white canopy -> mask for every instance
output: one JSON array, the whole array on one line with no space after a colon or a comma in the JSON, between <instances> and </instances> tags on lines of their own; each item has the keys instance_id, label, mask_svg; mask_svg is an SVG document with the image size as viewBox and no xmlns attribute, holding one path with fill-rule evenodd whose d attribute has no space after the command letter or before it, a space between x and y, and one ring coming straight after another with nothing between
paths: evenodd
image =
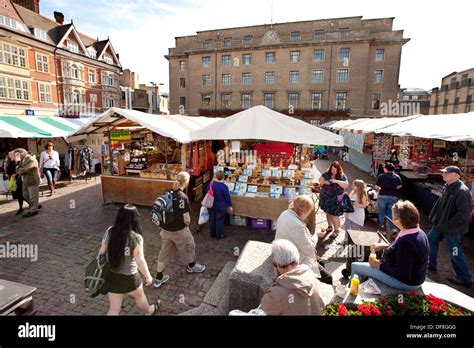
<instances>
[{"instance_id":1,"label":"white canopy","mask_svg":"<svg viewBox=\"0 0 474 348\"><path fill-rule=\"evenodd\" d=\"M72 119L57 117L31 116L6 116L0 115L0 138L54 138L65 137L85 123L87 119L82 118Z\"/></svg>"},{"instance_id":2,"label":"white canopy","mask_svg":"<svg viewBox=\"0 0 474 348\"><path fill-rule=\"evenodd\" d=\"M116 126L128 120L133 122L149 130L166 137L171 138L181 143L190 143L189 133L212 124L221 119L218 118L198 117L178 115L160 115L144 113L139 111L116 108L111 108L93 120L89 122L70 135L67 140L71 142L83 139L89 134L99 134L111 127Z\"/></svg>"},{"instance_id":3,"label":"white canopy","mask_svg":"<svg viewBox=\"0 0 474 348\"><path fill-rule=\"evenodd\" d=\"M277 112L263 106L259 105L243 111L229 117L220 120L206 127L195 131L190 134L191 140L234 140L253 139L302 144L314 144L332 146L343 146L343 138L340 136L292 117Z\"/></svg>"},{"instance_id":4,"label":"white canopy","mask_svg":"<svg viewBox=\"0 0 474 348\"><path fill-rule=\"evenodd\" d=\"M411 115L413 116L401 117L391 117L375 118L363 119L362 121L350 124L351 125L344 125L339 128L342 130L357 133L371 133L389 126L397 124L416 118L420 117L422 115Z\"/></svg>"},{"instance_id":5,"label":"white canopy","mask_svg":"<svg viewBox=\"0 0 474 348\"><path fill-rule=\"evenodd\" d=\"M378 132L401 136L414 136L424 138L431 138L449 141L474 141L474 112L469 113L434 115L427 115L418 117L405 122L399 123L379 130Z\"/></svg>"},{"instance_id":6,"label":"white canopy","mask_svg":"<svg viewBox=\"0 0 474 348\"><path fill-rule=\"evenodd\" d=\"M344 127L358 123L369 119L367 118L359 118L361 119L357 119L341 120L337 121L329 125L330 124L323 124L323 126L331 129L338 130Z\"/></svg>"}]
</instances>

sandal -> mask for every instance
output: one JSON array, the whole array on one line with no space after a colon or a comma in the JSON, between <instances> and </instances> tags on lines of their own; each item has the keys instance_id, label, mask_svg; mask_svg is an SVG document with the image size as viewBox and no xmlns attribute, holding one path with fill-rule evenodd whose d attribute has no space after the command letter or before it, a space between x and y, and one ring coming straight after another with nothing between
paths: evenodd
<instances>
[{"instance_id":1,"label":"sandal","mask_svg":"<svg viewBox=\"0 0 474 348\"><path fill-rule=\"evenodd\" d=\"M152 313L151 312L150 316L158 315L157 314L161 307L160 299L157 299L153 304L154 309Z\"/></svg>"},{"instance_id":2,"label":"sandal","mask_svg":"<svg viewBox=\"0 0 474 348\"><path fill-rule=\"evenodd\" d=\"M329 237L334 239L337 238L338 234L339 236L339 230L337 230L333 232Z\"/></svg>"}]
</instances>

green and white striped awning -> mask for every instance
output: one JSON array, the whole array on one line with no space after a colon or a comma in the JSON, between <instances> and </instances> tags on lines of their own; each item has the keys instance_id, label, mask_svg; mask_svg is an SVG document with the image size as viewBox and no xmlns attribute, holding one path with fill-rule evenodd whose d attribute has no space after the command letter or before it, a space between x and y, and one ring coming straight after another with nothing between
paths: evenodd
<instances>
[{"instance_id":1,"label":"green and white striped awning","mask_svg":"<svg viewBox=\"0 0 474 348\"><path fill-rule=\"evenodd\" d=\"M91 119L88 118L68 119L69 118L53 117L27 116L0 116L0 138L47 138L66 137Z\"/></svg>"}]
</instances>

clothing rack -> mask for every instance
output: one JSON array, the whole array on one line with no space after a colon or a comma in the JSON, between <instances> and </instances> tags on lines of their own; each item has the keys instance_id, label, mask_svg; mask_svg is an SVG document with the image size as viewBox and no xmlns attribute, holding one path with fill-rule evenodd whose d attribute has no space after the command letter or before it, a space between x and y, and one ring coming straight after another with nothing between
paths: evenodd
<instances>
[{"instance_id":1,"label":"clothing rack","mask_svg":"<svg viewBox=\"0 0 474 348\"><path fill-rule=\"evenodd\" d=\"M88 180L92 180L92 166L91 162L93 151L88 145L75 145L69 147L67 153L67 155L69 155L71 150L75 153L75 151L80 151L85 149L89 149L90 153L90 155L87 159L87 166L85 171L83 172L76 173L76 169L73 169L70 167L71 165L70 161L68 164L65 160L65 166L70 178L70 182L72 182L75 178L76 180L84 177L86 184ZM71 170L72 172L73 170L75 175L71 175ZM95 180L97 179L94 176ZM70 157L69 160L71 160Z\"/></svg>"}]
</instances>

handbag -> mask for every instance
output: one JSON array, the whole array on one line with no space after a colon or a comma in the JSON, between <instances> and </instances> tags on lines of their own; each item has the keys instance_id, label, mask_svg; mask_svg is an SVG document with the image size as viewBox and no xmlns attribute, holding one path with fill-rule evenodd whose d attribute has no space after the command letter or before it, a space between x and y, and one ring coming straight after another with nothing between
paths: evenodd
<instances>
[{"instance_id":1,"label":"handbag","mask_svg":"<svg viewBox=\"0 0 474 348\"><path fill-rule=\"evenodd\" d=\"M9 183L9 189L11 192L15 192L17 189L17 181L15 176L11 176Z\"/></svg>"},{"instance_id":2,"label":"handbag","mask_svg":"<svg viewBox=\"0 0 474 348\"><path fill-rule=\"evenodd\" d=\"M338 196L338 200L340 203L340 211L344 213L352 213L355 211L349 196L347 193L341 194L343 195Z\"/></svg>"},{"instance_id":3,"label":"handbag","mask_svg":"<svg viewBox=\"0 0 474 348\"><path fill-rule=\"evenodd\" d=\"M101 254L100 251L97 256L88 263L85 270L84 284L85 292L92 298L96 297L100 294L105 294L103 290L108 278L110 271L110 265L106 253ZM110 233L110 228L107 232L106 243Z\"/></svg>"},{"instance_id":4,"label":"handbag","mask_svg":"<svg viewBox=\"0 0 474 348\"><path fill-rule=\"evenodd\" d=\"M214 203L214 199L213 184L215 182L211 181L209 190L206 194L204 198L201 203L202 205L203 206L209 209L213 207Z\"/></svg>"}]
</instances>

